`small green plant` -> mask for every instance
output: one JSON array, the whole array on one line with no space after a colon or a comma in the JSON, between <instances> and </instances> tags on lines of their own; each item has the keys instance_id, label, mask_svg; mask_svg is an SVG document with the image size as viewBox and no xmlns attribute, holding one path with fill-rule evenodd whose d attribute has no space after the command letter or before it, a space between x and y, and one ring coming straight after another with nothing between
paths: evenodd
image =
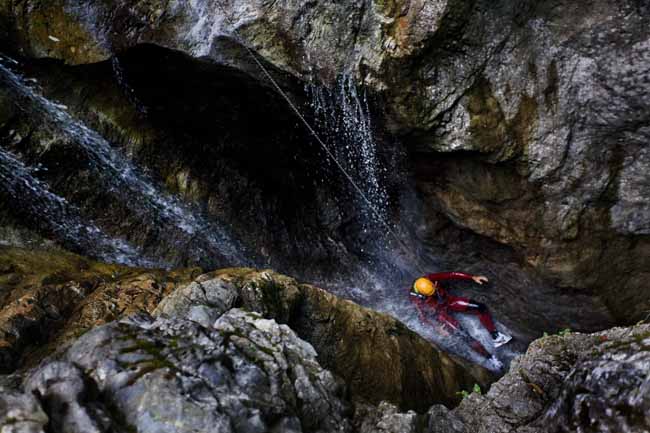
<instances>
[{"instance_id":1,"label":"small green plant","mask_svg":"<svg viewBox=\"0 0 650 433\"><path fill-rule=\"evenodd\" d=\"M556 334L563 337L568 335L572 332L570 328L566 328L561 330ZM548 337L550 334L548 332L544 332L543 335L543 337Z\"/></svg>"},{"instance_id":2,"label":"small green plant","mask_svg":"<svg viewBox=\"0 0 650 433\"><path fill-rule=\"evenodd\" d=\"M482 392L480 385L476 384L474 384L474 385L471 392L464 390L457 392L457 395L460 395L462 399L468 397L471 393L475 393L481 396Z\"/></svg>"}]
</instances>

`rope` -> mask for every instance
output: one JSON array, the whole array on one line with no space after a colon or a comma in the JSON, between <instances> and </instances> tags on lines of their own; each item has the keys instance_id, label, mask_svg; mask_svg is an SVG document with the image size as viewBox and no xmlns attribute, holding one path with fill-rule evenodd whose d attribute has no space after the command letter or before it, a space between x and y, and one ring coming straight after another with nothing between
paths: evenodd
<instances>
[{"instance_id":1,"label":"rope","mask_svg":"<svg viewBox=\"0 0 650 433\"><path fill-rule=\"evenodd\" d=\"M218 0L216 4L231 27L234 34L272 85L288 104L307 129L325 151L328 156L335 164L341 172L354 188L378 221L383 225L395 240L405 254L413 259L416 266L421 274L425 274L419 259L396 233L391 226L383 218L381 214L348 172L341 164L333 153L320 137L288 96L257 57L253 51L247 44L243 43L243 39L238 32L235 25L227 13L220 1Z\"/></svg>"}]
</instances>

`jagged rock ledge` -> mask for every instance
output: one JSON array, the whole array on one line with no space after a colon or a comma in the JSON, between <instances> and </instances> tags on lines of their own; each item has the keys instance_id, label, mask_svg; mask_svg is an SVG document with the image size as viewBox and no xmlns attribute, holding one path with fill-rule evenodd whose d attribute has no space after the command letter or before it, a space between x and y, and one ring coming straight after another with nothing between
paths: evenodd
<instances>
[{"instance_id":1,"label":"jagged rock ledge","mask_svg":"<svg viewBox=\"0 0 650 433\"><path fill-rule=\"evenodd\" d=\"M473 393L451 412L442 406L433 406L429 412L429 431L436 433L494 433L511 432L522 433L589 432L647 432L650 427L650 324L641 324L628 328L615 328L595 334L572 333L564 336L548 336L535 341L526 353L513 362L508 374L492 386L485 396Z\"/></svg>"},{"instance_id":2,"label":"jagged rock ledge","mask_svg":"<svg viewBox=\"0 0 650 433\"><path fill-rule=\"evenodd\" d=\"M136 314L151 314L161 320L183 320L207 330L228 311L237 308L259 313L263 317L288 326L303 340L311 344L318 354L318 362L346 383L346 399L374 404L387 401L403 409L425 410L435 402L451 405L457 403L459 390L470 388L474 383L489 384L494 378L488 371L445 353L392 318L341 299L321 289L273 272L242 268L227 269L200 275L198 269L186 269L170 272L135 269L112 265L102 265L65 252L36 252L0 246L3 299L0 324L2 331L2 369L6 374L19 368L21 375L58 348L57 357L69 357L80 343L78 337L97 332L94 328ZM149 328L155 320L144 316L138 320L123 322L132 327ZM119 332L122 325L104 325Z\"/></svg>"}]
</instances>

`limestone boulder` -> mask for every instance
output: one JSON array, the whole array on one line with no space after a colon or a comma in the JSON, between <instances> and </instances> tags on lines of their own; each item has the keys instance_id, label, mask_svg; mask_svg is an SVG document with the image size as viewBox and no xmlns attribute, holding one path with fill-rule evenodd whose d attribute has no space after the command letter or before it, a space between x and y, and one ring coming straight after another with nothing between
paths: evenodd
<instances>
[{"instance_id":1,"label":"limestone boulder","mask_svg":"<svg viewBox=\"0 0 650 433\"><path fill-rule=\"evenodd\" d=\"M572 334L561 336L548 336L534 342L526 353L513 363L508 374L493 385L486 395L472 393L452 412L440 406L433 406L429 413L429 432L521 432L529 433L582 431L587 432L603 432L618 431L643 432L649 428L648 383L647 370L650 357L648 346L650 326L638 325L630 328L615 328L596 334Z\"/></svg>"},{"instance_id":2,"label":"limestone boulder","mask_svg":"<svg viewBox=\"0 0 650 433\"><path fill-rule=\"evenodd\" d=\"M52 431L81 433L115 431L168 432L190 432L217 429L224 432L309 431L314 432L349 431L345 404L340 395L341 385L330 372L319 367L313 347L300 339L287 327L253 313L231 308L207 328L183 318L153 320L148 316L138 316L98 327L78 339L58 361L49 361L29 373L24 383L25 394L38 396L43 408L51 417L49 427Z\"/></svg>"},{"instance_id":3,"label":"limestone boulder","mask_svg":"<svg viewBox=\"0 0 650 433\"><path fill-rule=\"evenodd\" d=\"M30 250L0 246L0 371L5 374L32 366L52 352L68 345L81 335L97 326L138 312L151 312L166 294L187 283L201 272L196 269L169 271L135 269L122 266L98 263L61 250Z\"/></svg>"}]
</instances>

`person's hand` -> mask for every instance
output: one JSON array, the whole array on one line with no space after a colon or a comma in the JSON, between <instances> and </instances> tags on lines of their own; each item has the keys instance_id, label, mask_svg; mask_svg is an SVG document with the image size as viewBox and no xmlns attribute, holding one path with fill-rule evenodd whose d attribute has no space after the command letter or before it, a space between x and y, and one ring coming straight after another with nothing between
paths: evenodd
<instances>
[{"instance_id":1,"label":"person's hand","mask_svg":"<svg viewBox=\"0 0 650 433\"><path fill-rule=\"evenodd\" d=\"M488 278L484 276L473 276L472 279L474 282L480 285L481 285L486 282L488 282Z\"/></svg>"}]
</instances>

